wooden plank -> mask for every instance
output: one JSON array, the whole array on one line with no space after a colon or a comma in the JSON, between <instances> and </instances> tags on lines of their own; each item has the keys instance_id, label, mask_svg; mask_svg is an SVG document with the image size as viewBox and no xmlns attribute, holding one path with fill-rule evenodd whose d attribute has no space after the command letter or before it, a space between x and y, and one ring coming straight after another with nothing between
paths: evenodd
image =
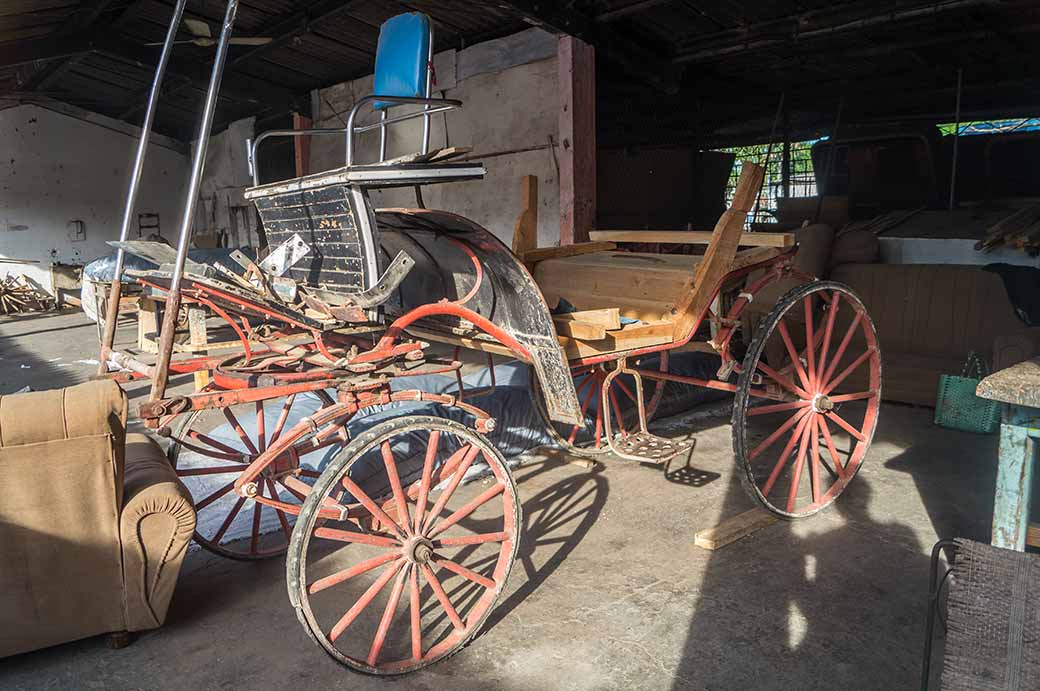
<instances>
[{"instance_id":1,"label":"wooden plank","mask_svg":"<svg viewBox=\"0 0 1040 691\"><path fill-rule=\"evenodd\" d=\"M621 328L619 308L601 308L603 309L582 310L565 314L553 315L553 320L570 321L577 321L597 324L602 326L607 330L615 330Z\"/></svg>"},{"instance_id":2,"label":"wooden plank","mask_svg":"<svg viewBox=\"0 0 1040 691\"><path fill-rule=\"evenodd\" d=\"M154 336L149 338L149 334L157 334L158 326L157 314L158 310L158 302L152 298L141 296L139 303L139 309L137 318L138 326L138 349L143 352L154 353L158 352L157 344Z\"/></svg>"},{"instance_id":3,"label":"wooden plank","mask_svg":"<svg viewBox=\"0 0 1040 691\"><path fill-rule=\"evenodd\" d=\"M707 244L711 242L714 231L663 231L641 230L599 230L588 233L591 241L605 241L639 243L688 244ZM743 232L739 240L739 246L785 248L795 246L795 233L751 232Z\"/></svg>"},{"instance_id":4,"label":"wooden plank","mask_svg":"<svg viewBox=\"0 0 1040 691\"><path fill-rule=\"evenodd\" d=\"M512 250L517 256L521 256L537 247L538 201L538 176L528 175L522 179L522 210L514 226L512 241Z\"/></svg>"},{"instance_id":5,"label":"wooden plank","mask_svg":"<svg viewBox=\"0 0 1040 691\"><path fill-rule=\"evenodd\" d=\"M713 232L713 238L696 269L693 289L685 292L676 306L677 317L674 323L674 341L683 341L691 335L699 320L713 298L714 290L724 275L730 271L741 238L746 217L754 204L764 179L764 168L744 160L731 207L720 218Z\"/></svg>"},{"instance_id":6,"label":"wooden plank","mask_svg":"<svg viewBox=\"0 0 1040 691\"><path fill-rule=\"evenodd\" d=\"M1040 524L1036 523L1030 523L1027 528L1026 545L1034 547L1040 547Z\"/></svg>"},{"instance_id":7,"label":"wooden plank","mask_svg":"<svg viewBox=\"0 0 1040 691\"><path fill-rule=\"evenodd\" d=\"M596 100L595 51L592 46L570 35L562 35L558 41L559 103L559 145L556 149L559 171L560 245L568 245L585 241L595 224L596 214Z\"/></svg>"},{"instance_id":8,"label":"wooden plank","mask_svg":"<svg viewBox=\"0 0 1040 691\"><path fill-rule=\"evenodd\" d=\"M738 252L731 263L730 270L735 271L756 264L767 261L780 254L782 250L771 247L757 247Z\"/></svg>"},{"instance_id":9,"label":"wooden plank","mask_svg":"<svg viewBox=\"0 0 1040 691\"><path fill-rule=\"evenodd\" d=\"M760 529L776 523L779 519L772 514L758 508L754 508L723 521L714 527L699 531L695 535L695 544L699 547L709 550L715 550L742 538Z\"/></svg>"},{"instance_id":10,"label":"wooden plank","mask_svg":"<svg viewBox=\"0 0 1040 691\"><path fill-rule=\"evenodd\" d=\"M189 342L195 352L201 355L207 354L208 335L206 323L206 312L204 308L188 306ZM209 384L210 378L207 370L199 370L194 373L195 391L201 391Z\"/></svg>"},{"instance_id":11,"label":"wooden plank","mask_svg":"<svg viewBox=\"0 0 1040 691\"><path fill-rule=\"evenodd\" d=\"M672 325L667 319L645 324L630 324L619 330L606 332L605 338L597 341L583 341L560 335L558 339L568 358L580 358L619 352L668 343L672 338Z\"/></svg>"},{"instance_id":12,"label":"wooden plank","mask_svg":"<svg viewBox=\"0 0 1040 691\"><path fill-rule=\"evenodd\" d=\"M571 338L587 341L596 341L606 338L607 332L606 328L601 324L593 322L580 321L571 319L561 319L554 316L553 319L557 334Z\"/></svg>"},{"instance_id":13,"label":"wooden plank","mask_svg":"<svg viewBox=\"0 0 1040 691\"><path fill-rule=\"evenodd\" d=\"M532 264L547 259L573 256L616 249L616 244L612 242L584 242L584 243L564 245L559 247L554 247L534 249L524 253L521 258L525 264Z\"/></svg>"}]
</instances>

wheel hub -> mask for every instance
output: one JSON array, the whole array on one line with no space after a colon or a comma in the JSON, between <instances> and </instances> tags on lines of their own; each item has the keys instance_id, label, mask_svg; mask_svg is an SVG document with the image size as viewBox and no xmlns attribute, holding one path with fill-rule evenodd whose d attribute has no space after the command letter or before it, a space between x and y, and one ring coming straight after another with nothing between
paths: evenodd
<instances>
[{"instance_id":1,"label":"wheel hub","mask_svg":"<svg viewBox=\"0 0 1040 691\"><path fill-rule=\"evenodd\" d=\"M816 394L812 400L812 406L814 411L821 414L824 414L834 409L834 404L830 398L823 394Z\"/></svg>"},{"instance_id":2,"label":"wheel hub","mask_svg":"<svg viewBox=\"0 0 1040 691\"><path fill-rule=\"evenodd\" d=\"M433 544L429 539L419 536L411 538L404 543L402 551L405 557L409 562L418 565L427 564L431 559L433 555Z\"/></svg>"}]
</instances>

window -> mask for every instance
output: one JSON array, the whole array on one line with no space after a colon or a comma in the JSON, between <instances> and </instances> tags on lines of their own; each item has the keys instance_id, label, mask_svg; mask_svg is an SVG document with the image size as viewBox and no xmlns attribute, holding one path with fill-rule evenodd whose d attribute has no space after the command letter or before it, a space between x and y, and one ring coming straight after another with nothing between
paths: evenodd
<instances>
[{"instance_id":1,"label":"window","mask_svg":"<svg viewBox=\"0 0 1040 691\"><path fill-rule=\"evenodd\" d=\"M770 155L768 144L763 144L728 148L721 151L734 154L736 158L726 189L726 204L731 204L741 169L741 161L748 160L761 165L766 163L767 154L769 159L762 191L758 203L757 214L754 210L749 214L746 224L775 221L775 213L777 206L777 199L783 196L782 165L782 143L776 142ZM811 154L812 147L819 139L798 142L792 142L790 146L790 163L789 196L794 197L814 196L816 192L816 185Z\"/></svg>"},{"instance_id":2,"label":"window","mask_svg":"<svg viewBox=\"0 0 1040 691\"><path fill-rule=\"evenodd\" d=\"M957 130L960 136L992 134L1005 134L1015 132L1026 132L1040 130L1040 118L1035 117L1031 118L1004 119L998 120L962 122ZM943 123L937 126L944 137L953 134L957 123Z\"/></svg>"}]
</instances>

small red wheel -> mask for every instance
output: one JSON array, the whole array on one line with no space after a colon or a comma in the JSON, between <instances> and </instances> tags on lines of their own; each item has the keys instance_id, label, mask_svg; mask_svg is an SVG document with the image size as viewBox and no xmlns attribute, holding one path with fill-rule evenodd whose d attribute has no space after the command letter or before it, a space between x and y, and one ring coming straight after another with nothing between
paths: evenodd
<instances>
[{"instance_id":1,"label":"small red wheel","mask_svg":"<svg viewBox=\"0 0 1040 691\"><path fill-rule=\"evenodd\" d=\"M519 544L520 509L515 486L502 457L483 436L456 421L428 416L408 416L385 421L354 439L326 468L304 505L293 534L287 562L288 595L308 635L338 662L365 673L385 675L412 672L458 651L477 634L502 592ZM463 484L463 477L483 460L491 471L481 480Z\"/></svg>"},{"instance_id":2,"label":"small red wheel","mask_svg":"<svg viewBox=\"0 0 1040 691\"><path fill-rule=\"evenodd\" d=\"M862 466L876 428L881 397L881 359L876 330L860 299L845 285L829 281L820 281L798 287L783 296L759 325L741 367L732 420L734 452L741 467L740 476L746 491L759 505L787 520L811 515L833 502L845 489Z\"/></svg>"},{"instance_id":3,"label":"small red wheel","mask_svg":"<svg viewBox=\"0 0 1040 691\"><path fill-rule=\"evenodd\" d=\"M174 424L168 456L180 479L192 495L197 514L195 541L209 551L231 559L254 560L278 556L286 551L295 516L237 495L232 488L238 475L286 431L289 422L335 403L327 393L319 390L313 394L295 394L284 398L197 411L185 415ZM296 505L301 504L305 495L298 483L312 484L319 475L318 465L346 443L346 431L340 423L339 433L316 445L311 442L311 435L295 441L280 458L263 471L257 482L259 496Z\"/></svg>"},{"instance_id":4,"label":"small red wheel","mask_svg":"<svg viewBox=\"0 0 1040 691\"><path fill-rule=\"evenodd\" d=\"M604 420L600 411L601 389L612 363L605 365L582 366L572 369L572 376L582 413L585 417L585 424L573 425L556 422L550 419L546 410L540 385L535 376L532 391L533 400L550 436L556 444L575 455L591 457L607 453L610 449L605 434ZM633 377L623 374L613 379L608 396L611 407L611 427L617 436L624 437L640 429L637 410L637 387ZM665 389L666 381L650 381L644 378L643 383L644 410L648 421L653 418ZM655 363L641 366L664 372L668 370L668 352L662 352Z\"/></svg>"}]
</instances>

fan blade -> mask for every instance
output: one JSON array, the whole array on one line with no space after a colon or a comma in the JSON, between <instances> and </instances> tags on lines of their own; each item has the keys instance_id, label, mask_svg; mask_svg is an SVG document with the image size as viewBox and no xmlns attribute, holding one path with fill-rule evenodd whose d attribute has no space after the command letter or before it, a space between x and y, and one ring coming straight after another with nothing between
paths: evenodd
<instances>
[{"instance_id":1,"label":"fan blade","mask_svg":"<svg viewBox=\"0 0 1040 691\"><path fill-rule=\"evenodd\" d=\"M273 38L269 37L239 37L235 38L231 38L229 43L237 45L247 45L256 46L265 45L272 42Z\"/></svg>"}]
</instances>

